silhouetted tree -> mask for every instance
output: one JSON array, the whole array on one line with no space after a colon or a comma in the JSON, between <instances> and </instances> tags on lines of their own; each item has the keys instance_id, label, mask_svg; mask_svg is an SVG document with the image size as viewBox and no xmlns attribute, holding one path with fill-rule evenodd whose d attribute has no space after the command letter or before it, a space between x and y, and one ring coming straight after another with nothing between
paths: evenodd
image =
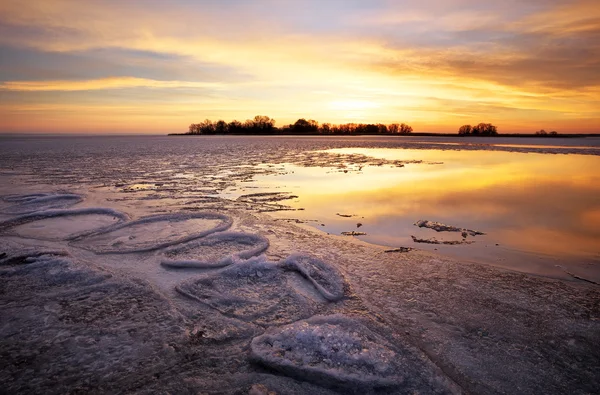
<instances>
[{"instance_id":1,"label":"silhouetted tree","mask_svg":"<svg viewBox=\"0 0 600 395\"><path fill-rule=\"evenodd\" d=\"M555 131L552 131L548 134L552 136L556 136L559 134Z\"/></svg>"},{"instance_id":2,"label":"silhouetted tree","mask_svg":"<svg viewBox=\"0 0 600 395\"><path fill-rule=\"evenodd\" d=\"M322 134L328 134L332 133L331 123L325 123L320 126L319 131Z\"/></svg>"},{"instance_id":3,"label":"silhouetted tree","mask_svg":"<svg viewBox=\"0 0 600 395\"><path fill-rule=\"evenodd\" d=\"M408 134L412 132L412 127L404 123L400 124L395 123L388 126L382 123L372 124L362 124L350 123L338 125L333 125L329 123L325 123L321 125L316 120L300 118L294 124L286 125L279 129L275 127L275 121L267 116L258 115L251 119L247 120L243 123L235 120L228 123L223 120L213 122L208 119L196 124L189 125L187 134L270 134L279 131L284 133L303 134L339 134L343 135L358 134Z\"/></svg>"},{"instance_id":4,"label":"silhouetted tree","mask_svg":"<svg viewBox=\"0 0 600 395\"><path fill-rule=\"evenodd\" d=\"M275 120L267 116L257 115L251 120L247 120L244 124L245 131L252 133L264 134L273 133L274 129Z\"/></svg>"},{"instance_id":5,"label":"silhouetted tree","mask_svg":"<svg viewBox=\"0 0 600 395\"><path fill-rule=\"evenodd\" d=\"M459 128L458 134L461 135L487 136L497 135L497 127L489 123L480 123L473 127L470 125L464 125Z\"/></svg>"},{"instance_id":6,"label":"silhouetted tree","mask_svg":"<svg viewBox=\"0 0 600 395\"><path fill-rule=\"evenodd\" d=\"M538 135L543 136L547 135L547 132L543 129L542 129L538 131L534 134Z\"/></svg>"},{"instance_id":7,"label":"silhouetted tree","mask_svg":"<svg viewBox=\"0 0 600 395\"><path fill-rule=\"evenodd\" d=\"M460 135L470 135L473 129L471 125L464 125L460 127L458 133Z\"/></svg>"},{"instance_id":8,"label":"silhouetted tree","mask_svg":"<svg viewBox=\"0 0 600 395\"><path fill-rule=\"evenodd\" d=\"M289 125L289 130L293 133L302 134L311 133L313 134L318 132L319 130L318 122L314 120L308 120L301 118L296 121L293 125Z\"/></svg>"},{"instance_id":9,"label":"silhouetted tree","mask_svg":"<svg viewBox=\"0 0 600 395\"><path fill-rule=\"evenodd\" d=\"M493 135L497 135L497 127L491 124L487 123L479 123L478 125L473 128L472 133L474 135L489 136Z\"/></svg>"},{"instance_id":10,"label":"silhouetted tree","mask_svg":"<svg viewBox=\"0 0 600 395\"><path fill-rule=\"evenodd\" d=\"M234 120L228 124L228 132L232 134L240 134L244 132L244 127L242 123L236 120Z\"/></svg>"},{"instance_id":11,"label":"silhouetted tree","mask_svg":"<svg viewBox=\"0 0 600 395\"><path fill-rule=\"evenodd\" d=\"M404 123L403 122L400 126L399 133L402 134L408 134L412 133L413 129L412 127Z\"/></svg>"},{"instance_id":12,"label":"silhouetted tree","mask_svg":"<svg viewBox=\"0 0 600 395\"><path fill-rule=\"evenodd\" d=\"M228 125L224 120L220 120L216 122L215 127L215 133L218 134L226 134L228 131Z\"/></svg>"}]
</instances>

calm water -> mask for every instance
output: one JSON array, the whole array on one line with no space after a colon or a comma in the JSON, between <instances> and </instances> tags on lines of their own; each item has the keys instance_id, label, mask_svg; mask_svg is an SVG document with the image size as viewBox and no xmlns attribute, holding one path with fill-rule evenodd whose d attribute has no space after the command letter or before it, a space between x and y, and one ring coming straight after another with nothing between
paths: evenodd
<instances>
[{"instance_id":1,"label":"calm water","mask_svg":"<svg viewBox=\"0 0 600 395\"><path fill-rule=\"evenodd\" d=\"M362 241L394 247L404 246L432 250L464 259L475 260L524 271L553 275L568 271L600 282L600 139L475 139L359 137L338 138L316 137L108 137L30 137L0 137L0 176L14 184L16 194L20 184L51 183L57 188L68 189L78 185L140 191L157 200L190 198L198 195L224 198L241 205L255 203L255 210L291 207L295 211L274 211L272 215L293 220L300 220L331 234L353 231L365 232ZM412 238L462 241L461 233L439 232L413 225L417 220L428 220L487 233L483 236L467 237L472 244L449 245L415 243ZM286 192L297 197L283 200L275 194L272 201L249 198L244 195L267 192L274 193Z\"/></svg>"}]
</instances>

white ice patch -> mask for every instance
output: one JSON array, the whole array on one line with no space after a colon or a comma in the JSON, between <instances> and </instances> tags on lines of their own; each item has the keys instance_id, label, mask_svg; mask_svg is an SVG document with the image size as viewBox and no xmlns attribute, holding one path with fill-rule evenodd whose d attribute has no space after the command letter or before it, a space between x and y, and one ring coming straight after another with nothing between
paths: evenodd
<instances>
[{"instance_id":1,"label":"white ice patch","mask_svg":"<svg viewBox=\"0 0 600 395\"><path fill-rule=\"evenodd\" d=\"M51 210L46 210L18 216L0 223L0 229L5 231L9 230L13 233L19 236L47 240L68 240L85 236L89 234L105 230L116 224L122 223L129 218L126 215L113 209L103 208L81 208L83 209Z\"/></svg>"},{"instance_id":2,"label":"white ice patch","mask_svg":"<svg viewBox=\"0 0 600 395\"><path fill-rule=\"evenodd\" d=\"M23 214L32 213L37 211L50 209L65 208L81 202L83 199L81 195L66 193L36 193L38 194L15 195L9 195L2 198L5 201L13 204L4 208L0 212L6 214Z\"/></svg>"},{"instance_id":3,"label":"white ice patch","mask_svg":"<svg viewBox=\"0 0 600 395\"><path fill-rule=\"evenodd\" d=\"M180 294L214 308L226 316L252 322L259 325L281 325L309 317L315 313L316 306L314 302L297 293L292 285L290 285L284 271L276 264L266 261L264 257L258 257L226 268L221 271L183 282L175 288Z\"/></svg>"},{"instance_id":4,"label":"white ice patch","mask_svg":"<svg viewBox=\"0 0 600 395\"><path fill-rule=\"evenodd\" d=\"M365 388L391 387L401 383L400 369L396 363L397 355L392 346L381 336L375 333L356 320L340 315L319 316L271 330L264 334L253 339L251 345L251 356L255 361L295 378L329 386L339 386L355 391Z\"/></svg>"},{"instance_id":5,"label":"white ice patch","mask_svg":"<svg viewBox=\"0 0 600 395\"><path fill-rule=\"evenodd\" d=\"M157 215L118 225L81 240L81 246L97 253L130 253L151 251L186 242L228 229L232 224L231 218L223 214L204 212L192 213Z\"/></svg>"},{"instance_id":6,"label":"white ice patch","mask_svg":"<svg viewBox=\"0 0 600 395\"><path fill-rule=\"evenodd\" d=\"M336 301L340 299L344 296L344 280L341 274L335 267L311 256L300 254L292 254L285 259L282 263L283 267L297 271L314 285L314 286L324 298L330 301Z\"/></svg>"},{"instance_id":7,"label":"white ice patch","mask_svg":"<svg viewBox=\"0 0 600 395\"><path fill-rule=\"evenodd\" d=\"M215 268L227 266L258 255L264 252L269 246L269 240L259 235L236 232L220 232L207 237L171 247L165 251L165 257L161 262L162 266L173 268Z\"/></svg>"}]
</instances>

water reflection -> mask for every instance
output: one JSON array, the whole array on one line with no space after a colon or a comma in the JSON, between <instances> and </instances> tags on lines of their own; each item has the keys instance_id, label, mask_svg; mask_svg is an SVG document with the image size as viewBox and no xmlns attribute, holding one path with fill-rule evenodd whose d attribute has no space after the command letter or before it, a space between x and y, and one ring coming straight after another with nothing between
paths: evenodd
<instances>
[{"instance_id":1,"label":"water reflection","mask_svg":"<svg viewBox=\"0 0 600 395\"><path fill-rule=\"evenodd\" d=\"M554 155L492 151L455 151L392 149L360 149L332 149L333 153L362 154L380 158L402 160L421 160L439 164L408 164L404 167L366 166L359 172L341 172L326 168L287 166L288 174L259 178L258 183L266 188L283 188L300 197L289 204L306 210L279 214L283 216L317 220L315 226L334 234L357 229L357 223L361 223L360 231L368 233L360 238L368 242L396 247L405 246L433 249L462 258L489 262L516 269L554 275L565 274L556 264L568 265L570 271L585 274L600 281L600 173L600 157L587 155ZM485 232L487 236L476 236L474 244L455 246L413 244L411 236L449 240L460 239L460 234L438 233L430 229L420 229L413 225L418 219L426 219ZM340 218L339 213L353 216Z\"/></svg>"}]
</instances>

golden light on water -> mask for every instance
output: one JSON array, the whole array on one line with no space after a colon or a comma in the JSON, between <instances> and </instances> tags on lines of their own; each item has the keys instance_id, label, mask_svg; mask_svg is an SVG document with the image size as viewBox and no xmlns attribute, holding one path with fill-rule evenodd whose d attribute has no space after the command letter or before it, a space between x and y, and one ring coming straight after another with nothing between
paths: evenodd
<instances>
[{"instance_id":1,"label":"golden light on water","mask_svg":"<svg viewBox=\"0 0 600 395\"><path fill-rule=\"evenodd\" d=\"M393 234L407 236L415 231L412 224L418 219L428 219L465 227L479 228L501 244L513 248L542 254L596 256L600 242L600 232L597 227L600 216L600 174L596 171L600 165L600 157L588 155L556 155L494 151L412 150L376 149L359 148L355 149L336 149L328 151L338 154L361 154L393 160L410 160L423 159L424 163L407 164L400 168L388 165L378 166L366 166L359 171L353 166L347 173L336 168L288 167L293 175L284 177L285 185L301 198L294 206L305 208L309 216L335 221L337 213L355 214L360 222L375 224ZM259 181L266 185L281 185L281 180L265 177ZM387 235L372 236L369 241L383 243Z\"/></svg>"}]
</instances>

